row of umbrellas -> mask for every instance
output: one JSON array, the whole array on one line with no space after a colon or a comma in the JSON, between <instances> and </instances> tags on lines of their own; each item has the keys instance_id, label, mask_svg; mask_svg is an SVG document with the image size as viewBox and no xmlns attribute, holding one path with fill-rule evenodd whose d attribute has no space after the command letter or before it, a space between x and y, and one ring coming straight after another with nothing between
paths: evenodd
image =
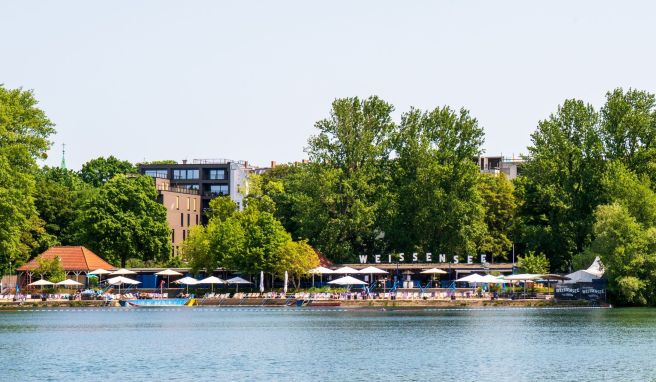
<instances>
[{"instance_id":1,"label":"row of umbrellas","mask_svg":"<svg viewBox=\"0 0 656 382\"><path fill-rule=\"evenodd\" d=\"M389 272L383 270L372 266L367 267L363 269L359 270L346 266L334 270L320 266L312 269L308 272L311 274L352 274L388 274ZM435 268L430 269L420 272L423 274L446 274L447 272L441 269Z\"/></svg>"},{"instance_id":2,"label":"row of umbrellas","mask_svg":"<svg viewBox=\"0 0 656 382\"><path fill-rule=\"evenodd\" d=\"M514 281L524 281L547 280L566 280L569 278L554 274L520 274L504 276L494 276L489 274L484 276L477 274L472 274L455 280L457 282L484 283L495 283L502 284Z\"/></svg>"}]
</instances>

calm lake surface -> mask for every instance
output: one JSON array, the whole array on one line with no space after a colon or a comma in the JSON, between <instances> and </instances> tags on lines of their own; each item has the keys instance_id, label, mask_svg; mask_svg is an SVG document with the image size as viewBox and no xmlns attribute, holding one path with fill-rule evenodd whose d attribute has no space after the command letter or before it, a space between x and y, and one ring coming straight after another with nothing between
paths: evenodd
<instances>
[{"instance_id":1,"label":"calm lake surface","mask_svg":"<svg viewBox=\"0 0 656 382\"><path fill-rule=\"evenodd\" d=\"M456 381L596 381L600 380L643 381L656 380L656 309L601 309L547 310L535 309L400 311L352 311L323 309L263 308L87 309L0 311L0 381L186 380L203 381L261 380L278 381L298 380L383 381L451 380Z\"/></svg>"}]
</instances>

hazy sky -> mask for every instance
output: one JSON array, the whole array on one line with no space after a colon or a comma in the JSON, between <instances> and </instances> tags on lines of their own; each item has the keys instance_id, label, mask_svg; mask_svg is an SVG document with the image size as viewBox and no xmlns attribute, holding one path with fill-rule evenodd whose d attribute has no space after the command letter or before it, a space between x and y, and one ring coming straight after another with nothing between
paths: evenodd
<instances>
[{"instance_id":1,"label":"hazy sky","mask_svg":"<svg viewBox=\"0 0 656 382\"><path fill-rule=\"evenodd\" d=\"M243 159L259 165L305 159L303 149L316 121L328 115L331 101L337 97L378 95L396 106L397 115L413 106L425 109L443 105L468 108L486 130L485 150L489 154L515 155L524 152L537 121L548 116L565 98L578 97L599 107L606 91L619 86L656 91L655 3L622 1L380 1L155 1L82 1L3 1L0 5L0 84L34 90L41 106L58 126L48 164L55 165L61 161L61 142L66 142L68 167L77 169L88 159L112 154L133 161L165 159L224 158Z\"/></svg>"}]
</instances>

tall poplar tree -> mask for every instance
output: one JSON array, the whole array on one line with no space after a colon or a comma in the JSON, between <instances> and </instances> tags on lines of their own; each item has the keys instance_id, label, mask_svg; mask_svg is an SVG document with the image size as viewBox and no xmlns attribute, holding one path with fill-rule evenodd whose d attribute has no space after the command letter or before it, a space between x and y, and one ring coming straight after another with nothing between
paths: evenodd
<instances>
[{"instance_id":1,"label":"tall poplar tree","mask_svg":"<svg viewBox=\"0 0 656 382\"><path fill-rule=\"evenodd\" d=\"M596 207L604 202L605 198L602 182L605 165L602 143L599 132L599 116L592 106L581 101L571 99L564 102L553 115L539 122L537 130L531 135L532 144L528 147L529 155L522 169L522 176L515 181L516 195L520 202L518 210L520 241L526 244L528 250L545 254L549 260L553 271L566 271L570 269L572 256L583 251L592 238L593 213Z\"/></svg>"}]
</instances>

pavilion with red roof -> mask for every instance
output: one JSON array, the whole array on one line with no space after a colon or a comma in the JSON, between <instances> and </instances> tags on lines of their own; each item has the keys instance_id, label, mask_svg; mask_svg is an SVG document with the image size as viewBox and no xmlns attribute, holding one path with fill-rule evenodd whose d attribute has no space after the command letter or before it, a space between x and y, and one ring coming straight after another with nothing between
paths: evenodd
<instances>
[{"instance_id":1,"label":"pavilion with red roof","mask_svg":"<svg viewBox=\"0 0 656 382\"><path fill-rule=\"evenodd\" d=\"M117 268L104 260L90 250L83 246L53 246L44 252L17 269L20 278L21 274L27 276L24 281L27 283L31 282L33 272L38 266L38 260L42 258L50 260L59 257L63 269L67 274L76 276L76 278L82 274L86 275L90 272L100 268L107 270L113 270Z\"/></svg>"}]
</instances>

